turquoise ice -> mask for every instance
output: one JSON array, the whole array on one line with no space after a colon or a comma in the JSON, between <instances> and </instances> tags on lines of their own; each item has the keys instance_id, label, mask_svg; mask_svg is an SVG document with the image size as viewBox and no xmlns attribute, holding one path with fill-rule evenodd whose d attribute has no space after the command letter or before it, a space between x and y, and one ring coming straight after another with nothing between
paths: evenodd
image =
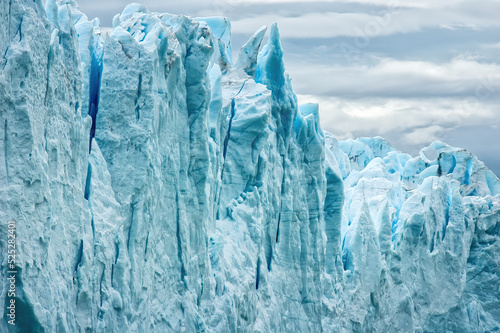
<instances>
[{"instance_id":1,"label":"turquoise ice","mask_svg":"<svg viewBox=\"0 0 500 333\"><path fill-rule=\"evenodd\" d=\"M140 4L131 4L114 17L112 32L102 33L98 18L90 21L73 0L38 0L14 0L0 4L0 197L2 290L6 291L6 222L13 218L17 224L18 307L18 331L77 332L484 332L500 331L500 180L480 161L467 151L436 141L415 157L399 152L381 137L340 141L322 129L318 104L299 105L284 63L278 25L259 28L233 59L230 26L228 18L196 18L149 11ZM0 320L0 331L9 331L7 320ZM1 293L0 304L8 302L5 292Z\"/></svg>"}]
</instances>

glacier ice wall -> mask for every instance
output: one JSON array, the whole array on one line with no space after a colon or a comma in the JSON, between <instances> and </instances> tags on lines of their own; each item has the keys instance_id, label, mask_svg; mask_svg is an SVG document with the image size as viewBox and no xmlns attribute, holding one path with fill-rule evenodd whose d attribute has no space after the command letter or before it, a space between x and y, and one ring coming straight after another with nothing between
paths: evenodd
<instances>
[{"instance_id":1,"label":"glacier ice wall","mask_svg":"<svg viewBox=\"0 0 500 333\"><path fill-rule=\"evenodd\" d=\"M284 63L278 28L274 23L264 44L265 26L248 40L233 63L229 20L222 18L198 18L150 12L140 4L131 4L113 19L113 32L103 37L97 19L89 20L72 0L47 0L44 8L39 0L13 0L0 5L0 67L0 197L2 284L1 305L7 302L7 220L17 221L17 327L8 326L4 309L0 331L97 332L151 331L356 332L487 332L500 330L500 180L472 154L436 141L415 157L397 151L380 137L340 141L321 129L317 104L298 105Z\"/></svg>"}]
</instances>

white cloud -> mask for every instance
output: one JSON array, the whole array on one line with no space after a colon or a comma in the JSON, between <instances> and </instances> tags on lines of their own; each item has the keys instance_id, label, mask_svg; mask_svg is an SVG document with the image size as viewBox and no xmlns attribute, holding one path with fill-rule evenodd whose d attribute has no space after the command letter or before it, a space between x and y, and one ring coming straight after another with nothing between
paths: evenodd
<instances>
[{"instance_id":1,"label":"white cloud","mask_svg":"<svg viewBox=\"0 0 500 333\"><path fill-rule=\"evenodd\" d=\"M379 135L387 138L401 150L413 152L435 140L443 139L444 135L451 131L459 131L462 126L500 126L500 110L496 104L485 101L478 101L475 109L469 109L463 100L455 98L380 98L350 99L335 97L321 97L309 95L298 95L300 104L314 102L319 104L322 128L336 135L340 139L362 136L372 136ZM471 137L470 140L480 140L480 132L477 137Z\"/></svg>"},{"instance_id":2,"label":"white cloud","mask_svg":"<svg viewBox=\"0 0 500 333\"><path fill-rule=\"evenodd\" d=\"M454 31L459 30L468 30L466 29L473 30L479 30L476 25L470 24L441 24L440 27L445 29Z\"/></svg>"},{"instance_id":3,"label":"white cloud","mask_svg":"<svg viewBox=\"0 0 500 333\"><path fill-rule=\"evenodd\" d=\"M403 7L426 8L435 8L460 3L462 0L447 0L445 4L431 0L407 0L403 1L397 0L354 0L356 1L348 0L215 0L216 2L220 2L235 6L237 5L254 4L268 4L272 3L283 4L306 3L323 3L327 4L340 3L348 3L352 4L356 3L380 6Z\"/></svg>"},{"instance_id":4,"label":"white cloud","mask_svg":"<svg viewBox=\"0 0 500 333\"><path fill-rule=\"evenodd\" d=\"M446 128L442 126L438 125L431 125L431 126L420 128L416 128L407 133L403 134L402 140L406 144L418 146L422 148L428 144L432 141L442 140L445 131L450 131L450 128Z\"/></svg>"},{"instance_id":5,"label":"white cloud","mask_svg":"<svg viewBox=\"0 0 500 333\"><path fill-rule=\"evenodd\" d=\"M494 44L490 44L484 45L484 47L489 48L496 49L500 49L500 42Z\"/></svg>"},{"instance_id":6,"label":"white cloud","mask_svg":"<svg viewBox=\"0 0 500 333\"><path fill-rule=\"evenodd\" d=\"M356 1L340 0L323 1L293 0L217 0L213 1L187 0L180 2L166 2L162 0L141 0L142 4L152 11L182 13L193 16L230 15L234 32L250 35L260 26L278 22L283 37L288 38L293 37L306 38L319 37L324 38L340 36L365 36L372 37L416 31L431 27L454 29L461 27L471 27L478 29L489 27L500 27L500 22L497 18L497 14L500 10L500 3L486 0L449 0L445 1L417 0L360 0ZM91 17L100 16L107 21L116 13L120 13L130 0L99 1L95 0L82 0L79 7ZM309 4L310 9L315 7L316 11L306 10ZM343 8L342 12L336 12L339 6Z\"/></svg>"},{"instance_id":7,"label":"white cloud","mask_svg":"<svg viewBox=\"0 0 500 333\"><path fill-rule=\"evenodd\" d=\"M365 12L359 11L336 13L333 8L325 6L323 12L296 13L285 18L279 13L263 13L248 17L243 16L240 20L233 20L233 29L235 33L250 34L260 26L274 22L278 22L282 36L286 38L331 38L341 36L348 36L362 38L370 38L398 33L405 33L419 31L426 28L432 28L461 29L465 28L478 30L490 27L500 27L500 23L495 14L500 9L500 5L490 5L492 12L482 11L472 11L468 5L472 1L464 1L438 2L429 2L417 6L417 2L404 3L405 7L401 8L390 6L386 6L387 2L377 1L370 1L365 3L383 5L382 9L372 10Z\"/></svg>"},{"instance_id":8,"label":"white cloud","mask_svg":"<svg viewBox=\"0 0 500 333\"><path fill-rule=\"evenodd\" d=\"M388 58L380 59L374 66L362 65L341 66L337 65L310 64L305 61L287 63L287 69L293 79L293 85L297 92L301 94L352 97L382 96L405 97L425 96L429 97L444 96L459 96L482 99L493 98L495 93L500 92L500 64L485 63L469 58L458 57L446 63L435 63L423 61L405 61Z\"/></svg>"}]
</instances>

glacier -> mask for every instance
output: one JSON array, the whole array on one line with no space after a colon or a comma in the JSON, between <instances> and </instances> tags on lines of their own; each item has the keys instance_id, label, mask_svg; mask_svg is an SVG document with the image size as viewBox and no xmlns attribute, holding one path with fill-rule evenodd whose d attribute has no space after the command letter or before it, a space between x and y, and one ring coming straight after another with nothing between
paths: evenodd
<instances>
[{"instance_id":1,"label":"glacier","mask_svg":"<svg viewBox=\"0 0 500 333\"><path fill-rule=\"evenodd\" d=\"M397 150L381 137L339 140L321 128L318 104L299 105L284 63L278 25L257 29L233 61L230 20L222 17L200 18L150 12L140 4L130 4L114 18L111 34L102 35L99 19L89 20L74 0L13 0L0 3L0 218L1 304L5 304L0 327L1 332L500 332L500 180L470 152L436 141L413 157ZM16 325L8 324L7 220L16 222Z\"/></svg>"}]
</instances>

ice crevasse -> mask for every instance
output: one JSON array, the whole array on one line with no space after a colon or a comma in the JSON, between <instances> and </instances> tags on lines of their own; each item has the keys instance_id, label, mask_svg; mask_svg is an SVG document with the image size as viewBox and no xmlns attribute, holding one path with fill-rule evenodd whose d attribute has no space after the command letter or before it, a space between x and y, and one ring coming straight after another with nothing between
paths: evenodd
<instances>
[{"instance_id":1,"label":"ice crevasse","mask_svg":"<svg viewBox=\"0 0 500 333\"><path fill-rule=\"evenodd\" d=\"M230 22L224 18L193 18L149 11L139 4L130 4L113 19L113 31L103 36L97 19L89 20L73 0L13 0L0 3L0 228L1 292L0 304L4 304L1 332L500 332L500 180L470 152L435 141L415 157L399 152L381 137L341 141L321 129L317 104L299 105L286 71L277 25L259 29L242 48L233 64ZM16 222L16 326L8 325L7 223L10 219Z\"/></svg>"}]
</instances>

